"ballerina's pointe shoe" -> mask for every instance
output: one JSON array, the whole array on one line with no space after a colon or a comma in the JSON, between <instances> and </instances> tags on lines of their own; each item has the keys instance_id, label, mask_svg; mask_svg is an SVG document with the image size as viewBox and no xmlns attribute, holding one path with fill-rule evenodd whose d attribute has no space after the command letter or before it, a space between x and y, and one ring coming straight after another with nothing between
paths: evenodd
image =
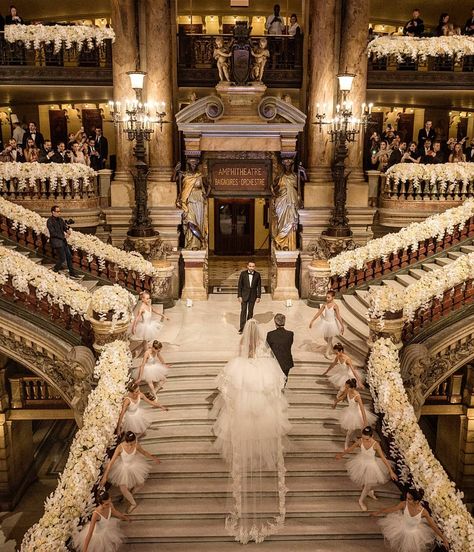
<instances>
[{"instance_id":1,"label":"ballerina's pointe shoe","mask_svg":"<svg viewBox=\"0 0 474 552\"><path fill-rule=\"evenodd\" d=\"M127 510L127 514L129 514L133 512L137 507L137 503L133 504L130 504L130 505Z\"/></svg>"},{"instance_id":2,"label":"ballerina's pointe shoe","mask_svg":"<svg viewBox=\"0 0 474 552\"><path fill-rule=\"evenodd\" d=\"M359 500L359 504L362 511L367 511L368 509L367 505L366 505L363 501Z\"/></svg>"},{"instance_id":3,"label":"ballerina's pointe shoe","mask_svg":"<svg viewBox=\"0 0 474 552\"><path fill-rule=\"evenodd\" d=\"M372 491L368 493L368 496L373 499L376 500L378 500L377 496L376 496L374 491L372 489Z\"/></svg>"}]
</instances>

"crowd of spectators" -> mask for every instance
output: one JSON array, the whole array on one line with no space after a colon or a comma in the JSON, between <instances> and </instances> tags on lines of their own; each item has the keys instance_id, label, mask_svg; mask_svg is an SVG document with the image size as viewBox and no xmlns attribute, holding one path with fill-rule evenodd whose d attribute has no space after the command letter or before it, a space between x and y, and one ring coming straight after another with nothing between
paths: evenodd
<instances>
[{"instance_id":1,"label":"crowd of spectators","mask_svg":"<svg viewBox=\"0 0 474 552\"><path fill-rule=\"evenodd\" d=\"M44 139L35 122L29 122L27 129L23 129L15 115L12 116L13 132L7 146L0 153L0 162L27 162L50 163L77 163L86 165L97 171L104 168L108 155L108 141L102 133L102 129L98 127L93 130L93 135L88 136L82 126L77 133L69 133L67 144L63 141L59 141L54 148L51 140Z\"/></svg>"},{"instance_id":2,"label":"crowd of spectators","mask_svg":"<svg viewBox=\"0 0 474 552\"><path fill-rule=\"evenodd\" d=\"M438 23L433 33L426 33L424 22L421 16L421 12L419 8L413 9L412 17L405 25L403 29L403 34L407 36L417 37L432 36L451 36L465 34L463 35L474 36L474 6L471 11L471 15L462 27L459 23L451 21L449 13L445 12L441 13Z\"/></svg>"}]
</instances>

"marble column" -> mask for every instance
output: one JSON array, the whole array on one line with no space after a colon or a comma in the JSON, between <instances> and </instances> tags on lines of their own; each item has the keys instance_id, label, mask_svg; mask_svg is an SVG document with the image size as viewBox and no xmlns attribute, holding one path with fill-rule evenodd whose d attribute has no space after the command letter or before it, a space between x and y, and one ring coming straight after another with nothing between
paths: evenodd
<instances>
[{"instance_id":1,"label":"marble column","mask_svg":"<svg viewBox=\"0 0 474 552\"><path fill-rule=\"evenodd\" d=\"M342 19L341 38L341 46L339 70L356 74L349 98L353 103L356 116L360 116L361 104L366 102L367 76L368 61L366 51L369 22L370 0L346 0ZM358 140L349 146L349 156L346 162L347 167L350 172L349 182L358 183L364 181L363 168L363 151L364 135L362 131ZM353 205L359 203L355 194L356 190L348 190L348 203ZM362 201L367 206L367 200Z\"/></svg>"},{"instance_id":2,"label":"marble column","mask_svg":"<svg viewBox=\"0 0 474 552\"><path fill-rule=\"evenodd\" d=\"M333 206L333 186L331 172L331 166L333 154L333 146L330 142L325 128L320 132L319 127L313 124L319 103L321 112L326 104L326 117L332 117L336 91L337 57L336 45L338 40L336 0L310 0L310 54L308 72L310 76L308 95L308 122L307 126L308 148L308 165L309 181L305 186L305 208L328 206Z\"/></svg>"},{"instance_id":3,"label":"marble column","mask_svg":"<svg viewBox=\"0 0 474 552\"><path fill-rule=\"evenodd\" d=\"M166 114L165 120L174 122L173 99L173 46L171 0L146 0L145 10L146 22L146 54L147 78L146 86L148 102L164 102ZM176 198L176 184L170 181L174 164L173 137L174 123L163 125L162 131L156 130L149 145L150 163L150 174L149 178L150 194L150 207L174 206Z\"/></svg>"},{"instance_id":4,"label":"marble column","mask_svg":"<svg viewBox=\"0 0 474 552\"><path fill-rule=\"evenodd\" d=\"M135 94L130 85L130 79L126 72L136 70L138 61L137 28L134 0L111 0L111 20L116 36L112 49L113 69L113 90L114 100L122 102L127 99L135 99ZM116 147L117 169L114 180L131 181L130 168L134 161L132 144L127 139L122 130L116 128Z\"/></svg>"}]
</instances>

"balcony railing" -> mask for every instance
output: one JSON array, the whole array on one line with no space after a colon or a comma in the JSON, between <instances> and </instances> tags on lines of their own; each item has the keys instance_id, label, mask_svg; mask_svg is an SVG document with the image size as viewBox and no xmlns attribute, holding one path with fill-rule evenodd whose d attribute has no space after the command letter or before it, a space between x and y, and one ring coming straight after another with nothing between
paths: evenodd
<instances>
[{"instance_id":1,"label":"balcony railing","mask_svg":"<svg viewBox=\"0 0 474 552\"><path fill-rule=\"evenodd\" d=\"M23 203L27 206L34 207L31 202L44 201L51 201L51 202L71 200L81 200L94 199L96 207L98 204L98 197L97 182L95 178L85 179L80 178L76 183L72 180L67 180L61 184L51 183L50 180L43 180L37 179L33 185L25 185L16 179L5 181L0 181L0 193L2 197L9 200Z\"/></svg>"},{"instance_id":2,"label":"balcony railing","mask_svg":"<svg viewBox=\"0 0 474 552\"><path fill-rule=\"evenodd\" d=\"M177 35L178 61L178 86L215 86L219 81L216 63L213 57L213 53L215 45L215 40L218 36L222 38L225 44L229 46L232 40L232 35L182 34ZM268 47L270 55L265 68L264 81L267 86L297 88L301 86L303 73L303 38L301 34L296 36L264 36L268 41ZM251 41L253 46L257 47L260 36L252 36Z\"/></svg>"},{"instance_id":3,"label":"balcony railing","mask_svg":"<svg viewBox=\"0 0 474 552\"><path fill-rule=\"evenodd\" d=\"M447 183L442 183L438 181L432 182L422 180L418 182L410 180L403 182L398 182L394 179L381 174L382 192L382 200L410 201L439 201L462 202L474 196L474 181L465 182L459 181Z\"/></svg>"},{"instance_id":4,"label":"balcony railing","mask_svg":"<svg viewBox=\"0 0 474 552\"><path fill-rule=\"evenodd\" d=\"M436 57L429 57L425 59L419 58L415 60L409 58L405 58L400 62L394 55L381 58L369 58L369 71L404 71L437 72L441 71L462 72L474 72L474 56L466 56L456 60L452 57L448 56Z\"/></svg>"},{"instance_id":5,"label":"balcony railing","mask_svg":"<svg viewBox=\"0 0 474 552\"><path fill-rule=\"evenodd\" d=\"M53 388L42 378L35 376L22 376L18 377L13 377L9 378L11 389L11 406L13 409L32 408L43 408L47 407L54 408L67 408L66 404L58 392Z\"/></svg>"}]
</instances>

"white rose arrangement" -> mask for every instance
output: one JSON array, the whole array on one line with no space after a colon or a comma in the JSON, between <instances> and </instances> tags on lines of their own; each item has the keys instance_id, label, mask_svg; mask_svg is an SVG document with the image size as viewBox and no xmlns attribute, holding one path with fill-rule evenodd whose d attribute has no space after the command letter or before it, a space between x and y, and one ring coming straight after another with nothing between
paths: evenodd
<instances>
[{"instance_id":1,"label":"white rose arrangement","mask_svg":"<svg viewBox=\"0 0 474 552\"><path fill-rule=\"evenodd\" d=\"M98 378L98 384L89 396L83 419L83 427L77 432L71 447L65 468L59 479L57 489L46 499L44 515L25 535L21 547L21 552L37 552L41 551L68 552L66 542L76 530L84 513L91 512L94 506L94 499L91 490L100 477L100 471L105 459L107 450L115 441L114 433L126 388L132 361L128 343L124 341L116 341L103 347L94 375Z\"/></svg>"},{"instance_id":2,"label":"white rose arrangement","mask_svg":"<svg viewBox=\"0 0 474 552\"><path fill-rule=\"evenodd\" d=\"M402 163L396 164L389 168L386 172L387 179L393 180L396 184L411 181L413 184L413 188L417 191L421 189L421 182L424 181L429 183L431 187L437 186L442 193L447 189L451 191L462 182L465 190L472 181L474 181L474 163L462 162L460 163L430 164Z\"/></svg>"},{"instance_id":3,"label":"white rose arrangement","mask_svg":"<svg viewBox=\"0 0 474 552\"><path fill-rule=\"evenodd\" d=\"M71 49L75 45L81 50L85 45L89 50L95 46L101 46L105 40L115 41L115 34L112 28L82 25L51 25L46 26L41 24L27 25L14 25L5 25L4 37L6 41L11 43L18 42L22 42L27 49L39 49L44 44L53 44L55 53L59 52L63 46L67 49Z\"/></svg>"},{"instance_id":4,"label":"white rose arrangement","mask_svg":"<svg viewBox=\"0 0 474 552\"><path fill-rule=\"evenodd\" d=\"M434 57L448 56L458 60L465 56L469 56L474 55L474 37L454 35L456 36L447 36L427 38L422 38L403 36L384 36L376 38L368 44L367 51L369 57L373 55L376 59L394 55L399 63L403 62L405 58L426 60L427 56Z\"/></svg>"},{"instance_id":5,"label":"white rose arrangement","mask_svg":"<svg viewBox=\"0 0 474 552\"><path fill-rule=\"evenodd\" d=\"M376 411L383 414L383 432L392 438L392 450L402 461L399 465L402 475L402 481L406 483L408 475L411 474L415 486L424 490L425 496L434 517L446 536L453 552L466 552L474 549L474 525L473 520L462 500L463 494L455 489L455 485L449 478L439 461L435 458L427 441L419 426L412 406L407 397L400 372L400 366L397 346L390 339L380 338L373 343L368 363L368 380Z\"/></svg>"},{"instance_id":6,"label":"white rose arrangement","mask_svg":"<svg viewBox=\"0 0 474 552\"><path fill-rule=\"evenodd\" d=\"M117 321L124 319L130 320L133 309L136 303L136 299L129 291L117 284L111 286L108 285L100 287L93 292L90 304L92 311L98 315L100 320L105 320L108 314L112 312L112 330Z\"/></svg>"},{"instance_id":7,"label":"white rose arrangement","mask_svg":"<svg viewBox=\"0 0 474 552\"><path fill-rule=\"evenodd\" d=\"M462 227L474 214L474 201L470 199L464 202L461 206L450 209L442 213L431 216L419 223L412 223L398 232L387 234L381 238L370 241L365 245L349 251L343 252L329 260L330 270L332 275L344 276L352 269L362 270L368 262L378 259L385 262L390 255L403 250L410 250L414 251L419 248L419 244L430 238L442 239L444 235L453 233L456 227Z\"/></svg>"},{"instance_id":8,"label":"white rose arrangement","mask_svg":"<svg viewBox=\"0 0 474 552\"><path fill-rule=\"evenodd\" d=\"M36 190L38 181L44 182L49 181L49 186L50 192L67 186L68 182L72 182L74 190L77 190L82 181L83 188L90 188L96 172L86 165L73 163L62 164L58 163L30 163L9 162L5 163L0 163L0 191L5 188L5 182L15 180L18 182L18 191L31 190Z\"/></svg>"}]
</instances>

